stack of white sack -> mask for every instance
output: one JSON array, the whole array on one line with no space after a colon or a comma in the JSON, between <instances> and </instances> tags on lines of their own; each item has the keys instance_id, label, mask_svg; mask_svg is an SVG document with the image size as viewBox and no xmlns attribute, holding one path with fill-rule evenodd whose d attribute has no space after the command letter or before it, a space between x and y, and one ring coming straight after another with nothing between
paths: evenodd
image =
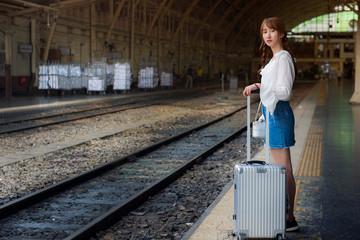
<instances>
[{"instance_id":1,"label":"stack of white sack","mask_svg":"<svg viewBox=\"0 0 360 240\"><path fill-rule=\"evenodd\" d=\"M81 89L82 87L82 74L80 65L70 65L70 74L72 89Z\"/></svg>"},{"instance_id":2,"label":"stack of white sack","mask_svg":"<svg viewBox=\"0 0 360 240\"><path fill-rule=\"evenodd\" d=\"M49 82L49 67L45 64L41 65L39 65L39 84L38 89L49 89L48 80Z\"/></svg>"},{"instance_id":3,"label":"stack of white sack","mask_svg":"<svg viewBox=\"0 0 360 240\"><path fill-rule=\"evenodd\" d=\"M69 76L69 65L67 64L61 64L59 65L58 66L58 77L54 75L50 75L49 83L50 87L50 88L55 89L70 90L72 87L71 80Z\"/></svg>"},{"instance_id":4,"label":"stack of white sack","mask_svg":"<svg viewBox=\"0 0 360 240\"><path fill-rule=\"evenodd\" d=\"M163 86L173 86L173 77L171 73L168 73L162 72L160 80L160 85Z\"/></svg>"},{"instance_id":5,"label":"stack of white sack","mask_svg":"<svg viewBox=\"0 0 360 240\"><path fill-rule=\"evenodd\" d=\"M129 90L131 86L131 73L130 64L126 62L127 63L115 63L114 66L114 82L113 89L116 90Z\"/></svg>"},{"instance_id":6,"label":"stack of white sack","mask_svg":"<svg viewBox=\"0 0 360 240\"><path fill-rule=\"evenodd\" d=\"M90 67L88 83L88 91L105 91L106 89L106 63L95 63L90 66Z\"/></svg>"},{"instance_id":7,"label":"stack of white sack","mask_svg":"<svg viewBox=\"0 0 360 240\"><path fill-rule=\"evenodd\" d=\"M141 69L139 73L139 78L138 87L141 88L155 88L158 84L158 78L154 78L154 68L152 67L146 67L145 69Z\"/></svg>"},{"instance_id":8,"label":"stack of white sack","mask_svg":"<svg viewBox=\"0 0 360 240\"><path fill-rule=\"evenodd\" d=\"M114 64L107 64L106 69L106 85L109 86L113 85L114 81Z\"/></svg>"},{"instance_id":9,"label":"stack of white sack","mask_svg":"<svg viewBox=\"0 0 360 240\"><path fill-rule=\"evenodd\" d=\"M53 89L60 90L58 89L67 90L71 88L71 83L68 77L69 72L68 71L68 65L51 64L46 67L48 67L47 84L48 89Z\"/></svg>"}]
</instances>

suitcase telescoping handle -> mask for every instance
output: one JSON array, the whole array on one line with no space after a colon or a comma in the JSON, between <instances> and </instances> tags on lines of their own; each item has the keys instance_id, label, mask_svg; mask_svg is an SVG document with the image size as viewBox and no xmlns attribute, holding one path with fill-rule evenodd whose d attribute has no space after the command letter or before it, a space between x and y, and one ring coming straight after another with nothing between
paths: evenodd
<instances>
[{"instance_id":1,"label":"suitcase telescoping handle","mask_svg":"<svg viewBox=\"0 0 360 240\"><path fill-rule=\"evenodd\" d=\"M266 162L257 160L250 160L252 161L248 161L245 163L251 165L254 164L266 165Z\"/></svg>"},{"instance_id":2,"label":"suitcase telescoping handle","mask_svg":"<svg viewBox=\"0 0 360 240\"><path fill-rule=\"evenodd\" d=\"M251 133L250 128L250 111L251 101L250 96L247 96L247 160L245 161L250 162L250 149L251 151L250 142ZM266 163L269 163L270 156L269 143L268 145L269 139L269 112L267 108L266 110L266 134L265 138L266 158ZM252 91L252 93L259 93L259 90L254 90L256 91Z\"/></svg>"}]
</instances>

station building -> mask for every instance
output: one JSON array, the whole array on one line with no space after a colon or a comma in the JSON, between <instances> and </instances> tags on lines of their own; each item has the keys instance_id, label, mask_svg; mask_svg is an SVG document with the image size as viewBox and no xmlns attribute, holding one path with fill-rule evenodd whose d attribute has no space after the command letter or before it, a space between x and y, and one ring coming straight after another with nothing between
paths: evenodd
<instances>
[{"instance_id":1,"label":"station building","mask_svg":"<svg viewBox=\"0 0 360 240\"><path fill-rule=\"evenodd\" d=\"M154 68L157 75L160 79L162 73L177 73L180 77L189 65L203 68L203 81L217 81L222 73L234 75L245 73L250 81L255 81L259 63L259 46L261 42L259 28L263 18L275 16L282 18L286 25L291 46L298 63L298 78L317 79L324 73L329 73L333 77L355 78L356 56L355 50L360 38L357 34L358 18L358 1L321 0L309 1L277 1L253 0L249 1L237 0L211 0L178 1L170 0L95 0L91 1L79 0L5 0L0 3L1 16L0 21L0 84L1 96L10 97L14 95L39 93L39 67L43 64L76 64L84 68L88 64L100 61L109 64L117 62L127 62L131 68L133 86L138 82L140 69L150 66ZM356 96L355 103L360 100ZM360 81L358 75L356 82Z\"/></svg>"}]
</instances>

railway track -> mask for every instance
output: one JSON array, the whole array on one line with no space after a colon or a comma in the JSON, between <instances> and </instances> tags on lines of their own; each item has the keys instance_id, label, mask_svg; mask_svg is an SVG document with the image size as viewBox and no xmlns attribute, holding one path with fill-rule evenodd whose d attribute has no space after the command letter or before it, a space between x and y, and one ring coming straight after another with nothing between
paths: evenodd
<instances>
[{"instance_id":1,"label":"railway track","mask_svg":"<svg viewBox=\"0 0 360 240\"><path fill-rule=\"evenodd\" d=\"M18 116L2 116L2 121L0 121L0 134L5 134L27 130L36 128L49 126L68 122L83 119L99 116L101 115L114 113L139 108L143 108L152 105L162 104L166 101L175 101L193 94L191 91L178 91L167 94L161 93L155 95L144 97L139 97L135 100L124 100L120 103L112 101L109 103L104 102L98 106L89 107L81 109L74 109L70 111L62 112L57 111L56 113L50 111L32 115L25 114ZM201 96L207 92L204 91L197 96ZM206 91L210 91L214 89L210 88Z\"/></svg>"},{"instance_id":2,"label":"railway track","mask_svg":"<svg viewBox=\"0 0 360 240\"><path fill-rule=\"evenodd\" d=\"M101 115L114 113L138 108L142 108L150 105L154 105L156 103L144 103L132 102L134 103L121 104L117 106L102 107L102 108L87 110L76 111L63 114L55 114L47 116L33 117L29 119L25 119L3 124L0 125L0 134L4 134L23 131L36 128L49 126L68 122L83 119L99 116Z\"/></svg>"},{"instance_id":3,"label":"railway track","mask_svg":"<svg viewBox=\"0 0 360 240\"><path fill-rule=\"evenodd\" d=\"M113 223L179 177L188 169L198 162L205 158L225 143L246 129L239 127L240 115L245 108L241 108L231 113L206 124L205 124L143 149L110 163L97 167L86 173L64 181L19 199L0 206L1 225L0 238L15 239L21 238L46 239L84 239L98 231L106 228Z\"/></svg>"}]
</instances>

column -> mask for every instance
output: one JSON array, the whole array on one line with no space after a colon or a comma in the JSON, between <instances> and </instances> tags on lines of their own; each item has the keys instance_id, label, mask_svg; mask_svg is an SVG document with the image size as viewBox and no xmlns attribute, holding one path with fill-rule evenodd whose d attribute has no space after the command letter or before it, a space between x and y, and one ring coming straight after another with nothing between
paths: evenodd
<instances>
[{"instance_id":1,"label":"column","mask_svg":"<svg viewBox=\"0 0 360 240\"><path fill-rule=\"evenodd\" d=\"M37 44L36 43L36 19L37 18L33 17L31 19L31 43L33 47L33 50L31 56L31 81L28 87L28 91L30 92L32 91L32 87L38 87L37 69L36 54L37 53L36 48Z\"/></svg>"},{"instance_id":2,"label":"column","mask_svg":"<svg viewBox=\"0 0 360 240\"><path fill-rule=\"evenodd\" d=\"M10 32L10 19L8 19L8 20L5 33L5 94L6 98L8 98L12 97L12 90L11 71L11 44L12 40Z\"/></svg>"},{"instance_id":3,"label":"column","mask_svg":"<svg viewBox=\"0 0 360 240\"><path fill-rule=\"evenodd\" d=\"M131 14L130 19L131 17L130 30L130 53L131 69L132 67L131 72L134 73L134 60L135 38L135 0L131 0Z\"/></svg>"},{"instance_id":4,"label":"column","mask_svg":"<svg viewBox=\"0 0 360 240\"><path fill-rule=\"evenodd\" d=\"M96 28L95 23L96 25L96 18L95 3L92 3L90 9L91 7L90 14L91 29L90 38L91 38L90 51L91 62L95 61L94 60L96 48Z\"/></svg>"},{"instance_id":5,"label":"column","mask_svg":"<svg viewBox=\"0 0 360 240\"><path fill-rule=\"evenodd\" d=\"M358 26L356 35L355 52L355 87L354 92L350 100L350 103L353 104L360 104L360 18L358 18L357 25Z\"/></svg>"}]
</instances>

